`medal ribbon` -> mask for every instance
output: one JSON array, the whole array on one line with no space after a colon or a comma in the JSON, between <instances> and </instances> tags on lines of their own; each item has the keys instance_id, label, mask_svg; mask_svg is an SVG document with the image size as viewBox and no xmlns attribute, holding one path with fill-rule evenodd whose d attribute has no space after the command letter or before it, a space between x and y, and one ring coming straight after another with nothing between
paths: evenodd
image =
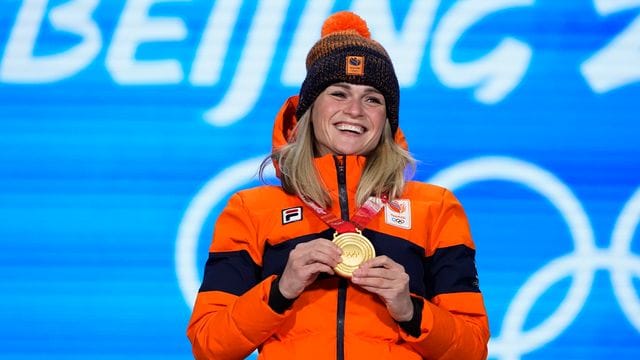
<instances>
[{"instance_id":1,"label":"medal ribbon","mask_svg":"<svg viewBox=\"0 0 640 360\"><path fill-rule=\"evenodd\" d=\"M357 209L354 215L350 221L346 221L339 218L332 213L323 208L313 201L312 201L301 196L300 199L322 220L328 225L335 229L338 234L353 232L364 229L365 227L372 219L384 206L387 202L387 196L383 195L382 198L370 197L367 200L361 207Z\"/></svg>"}]
</instances>

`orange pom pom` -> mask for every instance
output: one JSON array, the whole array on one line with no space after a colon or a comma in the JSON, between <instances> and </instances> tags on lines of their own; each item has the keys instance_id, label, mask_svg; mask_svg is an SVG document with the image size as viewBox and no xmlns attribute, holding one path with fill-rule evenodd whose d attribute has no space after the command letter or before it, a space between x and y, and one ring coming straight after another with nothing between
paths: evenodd
<instances>
[{"instance_id":1,"label":"orange pom pom","mask_svg":"<svg viewBox=\"0 0 640 360\"><path fill-rule=\"evenodd\" d=\"M370 40L371 35L366 22L360 17L354 13L349 11L341 11L332 15L326 19L322 27L321 36L324 37L333 33L351 30Z\"/></svg>"}]
</instances>

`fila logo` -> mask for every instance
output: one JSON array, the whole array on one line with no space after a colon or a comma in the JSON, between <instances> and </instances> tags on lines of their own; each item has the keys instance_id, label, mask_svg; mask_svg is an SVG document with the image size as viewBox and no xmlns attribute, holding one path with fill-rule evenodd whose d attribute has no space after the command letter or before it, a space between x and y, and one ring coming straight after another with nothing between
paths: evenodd
<instances>
[{"instance_id":1,"label":"fila logo","mask_svg":"<svg viewBox=\"0 0 640 360\"><path fill-rule=\"evenodd\" d=\"M293 207L295 208L290 208L282 210L282 224L284 225L289 223L298 221L302 220L302 207Z\"/></svg>"}]
</instances>

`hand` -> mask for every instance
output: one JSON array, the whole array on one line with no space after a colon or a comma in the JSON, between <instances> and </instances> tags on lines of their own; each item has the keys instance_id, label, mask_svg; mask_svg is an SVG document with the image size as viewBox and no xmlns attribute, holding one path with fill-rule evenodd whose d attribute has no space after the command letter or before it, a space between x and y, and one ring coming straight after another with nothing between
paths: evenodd
<instances>
[{"instance_id":1,"label":"hand","mask_svg":"<svg viewBox=\"0 0 640 360\"><path fill-rule=\"evenodd\" d=\"M413 316L414 307L410 297L409 284L409 276L405 271L404 267L386 256L378 256L361 264L359 268L354 271L352 275L352 282L358 285L364 289L379 296L385 304L391 316L398 322L409 321Z\"/></svg>"},{"instance_id":2,"label":"hand","mask_svg":"<svg viewBox=\"0 0 640 360\"><path fill-rule=\"evenodd\" d=\"M298 244L289 254L287 263L279 281L279 289L283 296L288 299L293 299L299 296L305 288L316 280L317 276L321 273L334 274L333 268L341 261L342 250L332 242L326 239L319 238L308 242Z\"/></svg>"}]
</instances>

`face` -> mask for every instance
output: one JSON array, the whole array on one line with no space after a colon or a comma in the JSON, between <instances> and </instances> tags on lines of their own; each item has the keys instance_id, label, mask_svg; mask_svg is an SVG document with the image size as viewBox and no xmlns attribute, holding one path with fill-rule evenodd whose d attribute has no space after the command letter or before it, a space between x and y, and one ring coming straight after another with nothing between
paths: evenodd
<instances>
[{"instance_id":1,"label":"face","mask_svg":"<svg viewBox=\"0 0 640 360\"><path fill-rule=\"evenodd\" d=\"M374 88L370 86L345 83L337 83L326 88L316 99L313 106L311 115L313 128L315 134L316 150L319 156L328 154L361 155L366 155L375 148L380 140L386 121L386 109L384 96Z\"/></svg>"}]
</instances>

